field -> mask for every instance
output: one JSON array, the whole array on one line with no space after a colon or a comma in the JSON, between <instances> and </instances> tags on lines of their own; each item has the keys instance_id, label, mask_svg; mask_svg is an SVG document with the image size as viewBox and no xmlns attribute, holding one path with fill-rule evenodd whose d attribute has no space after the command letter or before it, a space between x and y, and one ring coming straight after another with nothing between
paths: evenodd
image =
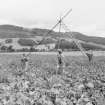
<instances>
[{"instance_id":1,"label":"field","mask_svg":"<svg viewBox=\"0 0 105 105\"><path fill-rule=\"evenodd\" d=\"M20 53L16 54L16 53L11 54L9 53L0 54L0 105L104 105L105 101L105 58L104 54L105 52L94 52L94 62L90 64L87 58L81 55L80 52L74 53L76 52L71 52L73 53L64 53L65 57L65 65L64 70L62 74L56 74L57 68L57 60L56 53L32 53L29 57L28 67L27 69L23 69L21 63L22 54Z\"/></svg>"}]
</instances>

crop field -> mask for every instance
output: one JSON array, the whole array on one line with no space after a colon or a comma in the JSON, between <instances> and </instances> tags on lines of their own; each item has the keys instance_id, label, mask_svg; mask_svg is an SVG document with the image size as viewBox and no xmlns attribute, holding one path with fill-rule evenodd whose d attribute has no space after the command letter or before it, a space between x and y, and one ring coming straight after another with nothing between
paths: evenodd
<instances>
[{"instance_id":1,"label":"crop field","mask_svg":"<svg viewBox=\"0 0 105 105\"><path fill-rule=\"evenodd\" d=\"M56 53L54 54L36 54L32 53L28 58L29 58L28 65L26 69L23 69L21 62L22 54L14 54L10 53L8 54L0 54L0 105L105 105L105 58L104 53L102 54L98 54L96 53L93 60L93 63L89 63L87 58L81 55L77 56L72 54L72 56L69 54L64 54L65 56L65 66L63 69L63 73L61 74L57 74L57 69L58 71L57 64L57 58Z\"/></svg>"}]
</instances>

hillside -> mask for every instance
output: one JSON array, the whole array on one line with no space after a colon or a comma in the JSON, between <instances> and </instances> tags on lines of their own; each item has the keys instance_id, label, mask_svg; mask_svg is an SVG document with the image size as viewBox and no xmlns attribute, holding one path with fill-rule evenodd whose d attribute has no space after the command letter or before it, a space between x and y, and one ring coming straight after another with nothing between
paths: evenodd
<instances>
[{"instance_id":1,"label":"hillside","mask_svg":"<svg viewBox=\"0 0 105 105\"><path fill-rule=\"evenodd\" d=\"M87 36L78 32L73 32L73 36L74 35L76 39L81 40L87 42L93 42L93 43L105 45L105 38L101 37Z\"/></svg>"},{"instance_id":2,"label":"hillside","mask_svg":"<svg viewBox=\"0 0 105 105\"><path fill-rule=\"evenodd\" d=\"M0 25L0 38L29 38L33 36L35 34L31 34L33 33L29 30L25 28L17 26L9 25Z\"/></svg>"},{"instance_id":3,"label":"hillside","mask_svg":"<svg viewBox=\"0 0 105 105\"><path fill-rule=\"evenodd\" d=\"M80 50L75 42L71 40L72 41L69 41L64 39L59 43L61 44L57 43L55 47L56 49L60 48L63 49L67 49L76 51ZM100 44L89 43L78 40L79 42L80 44L81 42L82 47L86 50L105 50L105 46L99 45Z\"/></svg>"},{"instance_id":4,"label":"hillside","mask_svg":"<svg viewBox=\"0 0 105 105\"><path fill-rule=\"evenodd\" d=\"M0 38L31 38L37 36L42 36L48 33L49 29L37 29L39 28L28 29L23 27L11 25L0 25ZM102 44L105 45L105 38L99 37L88 36L78 32L72 32L72 33L75 37L76 38L83 41L88 42L93 42L98 44ZM56 32L52 31L51 30L50 34L47 35L54 38L59 37L69 37L65 34L69 34L70 36L70 33L60 33L60 34Z\"/></svg>"},{"instance_id":5,"label":"hillside","mask_svg":"<svg viewBox=\"0 0 105 105\"><path fill-rule=\"evenodd\" d=\"M18 43L18 42L14 43L14 44L19 43L18 44L22 45L22 44L25 45L23 44L27 45L26 43L28 43L28 45L32 45L37 44L36 41L39 41L39 43L42 38L42 36L47 35L45 39L46 40L43 40L40 44L56 43L57 43L58 39L60 38L65 39L67 43L63 43L64 45L65 47L65 45L68 46L68 44L71 44L67 42L68 40L71 41L67 38L69 37L71 33L67 32L63 33L60 33L52 31L48 34L47 34L49 31L49 29L44 29L34 28L30 29L18 26L10 25L0 25L0 39L4 39L13 38L14 41L14 38L23 39L29 38L28 39L30 40L20 40L20 42ZM78 32L72 32L72 33L76 39L80 41L81 43L82 41L82 45L85 46L86 50L87 49L89 48L86 48L86 46L90 48L94 47L94 48L98 49L103 48L105 48L104 46L105 44L105 38L99 37L88 36ZM68 49L70 47L69 45ZM30 39L31 37L31 41ZM32 41L33 40L35 41Z\"/></svg>"}]
</instances>

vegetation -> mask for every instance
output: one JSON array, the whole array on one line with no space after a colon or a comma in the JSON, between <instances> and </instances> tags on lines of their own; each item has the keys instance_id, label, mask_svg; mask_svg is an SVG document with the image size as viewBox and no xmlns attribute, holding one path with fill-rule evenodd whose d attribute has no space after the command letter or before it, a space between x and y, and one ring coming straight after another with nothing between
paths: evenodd
<instances>
[{"instance_id":1,"label":"vegetation","mask_svg":"<svg viewBox=\"0 0 105 105\"><path fill-rule=\"evenodd\" d=\"M69 41L62 40L61 42L56 43L55 49L56 49L60 48L64 50L65 49L70 50L68 49L75 51L79 51L80 50L74 41L69 42ZM80 42L82 47L86 50L105 50L105 48L92 44L91 44Z\"/></svg>"},{"instance_id":2,"label":"vegetation","mask_svg":"<svg viewBox=\"0 0 105 105\"><path fill-rule=\"evenodd\" d=\"M0 35L1 43L0 41L1 48L0 50L3 52L8 52L19 51L17 52L21 51L26 52L32 51L32 52L36 51L40 51L40 50L33 48L34 45L37 45L38 42L40 42L40 40L44 37L42 36L47 35L44 40L40 43L40 45L44 45L51 44L55 43L56 44L55 49L50 49L50 51L55 51L58 47L58 46L62 49L68 51L77 51L79 50L75 43L74 43L72 39L69 43L68 39L70 39L70 33L66 32L65 33L61 32L60 33L58 32L50 31L52 32L48 34L48 36L47 34L49 31L49 29L39 29L37 28L29 29L22 27L10 25L0 25ZM89 50L105 50L105 46L104 48L105 42L105 38L99 37L90 37L85 35L78 32L72 32L72 33L77 40L81 43L84 48L84 49ZM59 39L63 39L61 43L60 44L59 46L58 41ZM16 49L15 50L16 46L14 45L18 45L18 48L19 48L20 45L20 49ZM3 40L5 44L2 45L2 44ZM47 50L43 49L41 51L46 51ZM34 38L35 40L33 40L31 39ZM35 41L36 40L37 40L37 42Z\"/></svg>"},{"instance_id":3,"label":"vegetation","mask_svg":"<svg viewBox=\"0 0 105 105\"><path fill-rule=\"evenodd\" d=\"M32 46L36 45L35 41L30 39L19 39L18 42L21 46Z\"/></svg>"},{"instance_id":4,"label":"vegetation","mask_svg":"<svg viewBox=\"0 0 105 105\"><path fill-rule=\"evenodd\" d=\"M8 47L6 46L2 46L1 48L1 52L15 52L15 48L14 50L12 45L9 46Z\"/></svg>"},{"instance_id":5,"label":"vegetation","mask_svg":"<svg viewBox=\"0 0 105 105\"><path fill-rule=\"evenodd\" d=\"M30 29L25 29L27 28L11 25L0 25L0 38L34 38L36 36L41 36L46 35L49 30L50 29L40 29L36 28ZM80 40L81 41L87 42L91 42L93 43L105 45L105 38L101 37L88 36L78 32L72 32L72 33L76 39ZM58 37L59 38L63 38L61 37L65 38L69 38L71 34L71 33L66 32L64 33L60 33L52 31L51 32L51 33L46 36L48 36L55 39Z\"/></svg>"},{"instance_id":6,"label":"vegetation","mask_svg":"<svg viewBox=\"0 0 105 105\"><path fill-rule=\"evenodd\" d=\"M59 105L104 105L105 101L105 57L95 57L94 59L94 63L90 64L89 63L86 59L81 56L77 57L72 57L66 56L66 62L65 60L66 65L63 74L56 74L57 68L57 63L56 56L52 55L30 55L30 59L28 63L28 67L26 71L25 72L22 68L21 61L21 56L19 55L5 55L5 57L2 56L4 55L0 55L1 62L0 75L0 104L3 105Z\"/></svg>"},{"instance_id":7,"label":"vegetation","mask_svg":"<svg viewBox=\"0 0 105 105\"><path fill-rule=\"evenodd\" d=\"M5 42L7 44L13 43L13 39L6 39Z\"/></svg>"}]
</instances>

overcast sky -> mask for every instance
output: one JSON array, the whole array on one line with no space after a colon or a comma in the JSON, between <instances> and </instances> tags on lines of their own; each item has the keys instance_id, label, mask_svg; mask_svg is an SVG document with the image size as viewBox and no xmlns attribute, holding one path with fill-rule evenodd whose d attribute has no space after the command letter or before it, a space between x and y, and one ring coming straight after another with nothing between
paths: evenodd
<instances>
[{"instance_id":1,"label":"overcast sky","mask_svg":"<svg viewBox=\"0 0 105 105\"><path fill-rule=\"evenodd\" d=\"M21 25L27 27L31 27L46 28L50 29L56 23L60 16L62 16L71 8L72 8L72 12L64 19L65 24L73 31L78 31L84 33L88 35L104 36L105 38L105 0L0 0L0 24L10 24Z\"/></svg>"}]
</instances>

